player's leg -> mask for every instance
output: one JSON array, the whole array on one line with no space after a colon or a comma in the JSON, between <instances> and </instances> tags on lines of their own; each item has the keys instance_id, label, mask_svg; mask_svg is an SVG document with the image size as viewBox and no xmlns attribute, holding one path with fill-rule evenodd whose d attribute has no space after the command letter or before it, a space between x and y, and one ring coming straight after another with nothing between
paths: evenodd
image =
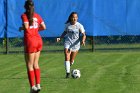
<instances>
[{"instance_id":1,"label":"player's leg","mask_svg":"<svg viewBox=\"0 0 140 93\"><path fill-rule=\"evenodd\" d=\"M35 53L26 53L25 57L26 55L26 59L25 59L27 63L26 62L27 66L27 70L29 82L31 87L31 91L37 91L37 89L35 85L34 80L35 77L33 65L34 61Z\"/></svg>"},{"instance_id":2,"label":"player's leg","mask_svg":"<svg viewBox=\"0 0 140 93\"><path fill-rule=\"evenodd\" d=\"M70 65L73 65L74 61L75 58L78 52L79 51L73 51L75 52L71 52L70 59Z\"/></svg>"},{"instance_id":3,"label":"player's leg","mask_svg":"<svg viewBox=\"0 0 140 93\"><path fill-rule=\"evenodd\" d=\"M64 61L66 72L66 78L69 78L70 76L70 57L71 51L67 48L64 49L65 59L65 63Z\"/></svg>"},{"instance_id":4,"label":"player's leg","mask_svg":"<svg viewBox=\"0 0 140 93\"><path fill-rule=\"evenodd\" d=\"M38 61L39 63L40 51L39 51L35 53L34 66L35 75L36 81L36 86L39 92L41 90L40 83L40 69L39 65Z\"/></svg>"}]
</instances>

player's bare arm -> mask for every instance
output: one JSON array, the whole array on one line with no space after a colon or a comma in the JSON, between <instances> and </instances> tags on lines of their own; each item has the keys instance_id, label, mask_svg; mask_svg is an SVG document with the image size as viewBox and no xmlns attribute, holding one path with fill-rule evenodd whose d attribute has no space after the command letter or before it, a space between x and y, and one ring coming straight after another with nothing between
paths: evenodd
<instances>
[{"instance_id":1,"label":"player's bare arm","mask_svg":"<svg viewBox=\"0 0 140 93\"><path fill-rule=\"evenodd\" d=\"M82 32L81 28L80 31L82 34L82 38L81 45L85 46L86 35L85 32Z\"/></svg>"},{"instance_id":2,"label":"player's bare arm","mask_svg":"<svg viewBox=\"0 0 140 93\"><path fill-rule=\"evenodd\" d=\"M60 38L62 38L66 35L66 31L64 31L60 37L55 40L58 42L62 39Z\"/></svg>"},{"instance_id":3,"label":"player's bare arm","mask_svg":"<svg viewBox=\"0 0 140 93\"><path fill-rule=\"evenodd\" d=\"M44 21L41 25L40 23L39 31L45 30L46 28L46 24L45 26Z\"/></svg>"},{"instance_id":4,"label":"player's bare arm","mask_svg":"<svg viewBox=\"0 0 140 93\"><path fill-rule=\"evenodd\" d=\"M19 27L19 31L22 31L23 30L24 32L25 28L23 23L22 27Z\"/></svg>"},{"instance_id":5,"label":"player's bare arm","mask_svg":"<svg viewBox=\"0 0 140 93\"><path fill-rule=\"evenodd\" d=\"M83 33L82 34L82 39L81 43L84 47L85 46L85 42L86 38L85 32Z\"/></svg>"},{"instance_id":6,"label":"player's bare arm","mask_svg":"<svg viewBox=\"0 0 140 93\"><path fill-rule=\"evenodd\" d=\"M24 27L19 27L19 31L25 30L24 29Z\"/></svg>"}]
</instances>

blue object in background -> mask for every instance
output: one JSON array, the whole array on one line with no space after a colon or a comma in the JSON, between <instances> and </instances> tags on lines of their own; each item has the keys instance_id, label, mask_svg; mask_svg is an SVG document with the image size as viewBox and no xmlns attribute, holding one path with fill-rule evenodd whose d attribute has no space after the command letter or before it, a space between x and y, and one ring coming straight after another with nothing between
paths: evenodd
<instances>
[{"instance_id":1,"label":"blue object in background","mask_svg":"<svg viewBox=\"0 0 140 93\"><path fill-rule=\"evenodd\" d=\"M5 29L6 26L6 22L5 17L6 12L5 7L6 7L5 4L6 4L5 0L0 0L0 38L3 38L4 36L4 32L6 31L6 27Z\"/></svg>"},{"instance_id":2,"label":"blue object in background","mask_svg":"<svg viewBox=\"0 0 140 93\"><path fill-rule=\"evenodd\" d=\"M125 35L140 35L140 25L139 27L140 21L140 11L139 13L140 7L140 0L34 0L35 6L35 12L37 12L43 18L45 23L47 27L47 30L41 31L40 33L42 37L57 37L61 35L64 29L65 23L70 13L74 11L78 13L79 18L78 21L82 24L84 25L86 31L86 35L91 36L104 36ZM24 11L24 6L25 0L0 0L0 18L3 20L0 20L0 38L4 37L4 32L9 37L23 37L23 31L21 32L18 31L19 27L22 26L21 15L25 10ZM4 7L7 5L7 8ZM3 2L7 1L7 3ZM7 29L4 28L6 27Z\"/></svg>"}]
</instances>

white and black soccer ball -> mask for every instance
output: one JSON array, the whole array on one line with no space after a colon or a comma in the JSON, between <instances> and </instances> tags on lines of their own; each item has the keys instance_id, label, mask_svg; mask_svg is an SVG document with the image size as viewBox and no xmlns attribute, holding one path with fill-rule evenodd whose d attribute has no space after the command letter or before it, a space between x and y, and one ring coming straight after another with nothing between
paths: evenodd
<instances>
[{"instance_id":1,"label":"white and black soccer ball","mask_svg":"<svg viewBox=\"0 0 140 93\"><path fill-rule=\"evenodd\" d=\"M74 78L80 78L81 76L80 70L76 69L73 69L71 72L71 76Z\"/></svg>"}]
</instances>

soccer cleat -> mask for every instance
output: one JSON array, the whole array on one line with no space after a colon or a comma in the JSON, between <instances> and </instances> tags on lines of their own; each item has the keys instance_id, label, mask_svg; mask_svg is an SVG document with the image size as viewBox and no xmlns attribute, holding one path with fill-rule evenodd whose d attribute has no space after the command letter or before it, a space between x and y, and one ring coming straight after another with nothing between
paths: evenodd
<instances>
[{"instance_id":1,"label":"soccer cleat","mask_svg":"<svg viewBox=\"0 0 140 93\"><path fill-rule=\"evenodd\" d=\"M33 86L32 87L30 90L30 93L37 93L37 89L38 91L37 87Z\"/></svg>"},{"instance_id":2,"label":"soccer cleat","mask_svg":"<svg viewBox=\"0 0 140 93\"><path fill-rule=\"evenodd\" d=\"M38 92L42 90L41 89L40 84L38 84L36 85L37 89Z\"/></svg>"},{"instance_id":3,"label":"soccer cleat","mask_svg":"<svg viewBox=\"0 0 140 93\"><path fill-rule=\"evenodd\" d=\"M70 65L71 67L74 63L74 61L70 63Z\"/></svg>"},{"instance_id":4,"label":"soccer cleat","mask_svg":"<svg viewBox=\"0 0 140 93\"><path fill-rule=\"evenodd\" d=\"M66 73L66 78L70 78L70 73Z\"/></svg>"}]
</instances>

